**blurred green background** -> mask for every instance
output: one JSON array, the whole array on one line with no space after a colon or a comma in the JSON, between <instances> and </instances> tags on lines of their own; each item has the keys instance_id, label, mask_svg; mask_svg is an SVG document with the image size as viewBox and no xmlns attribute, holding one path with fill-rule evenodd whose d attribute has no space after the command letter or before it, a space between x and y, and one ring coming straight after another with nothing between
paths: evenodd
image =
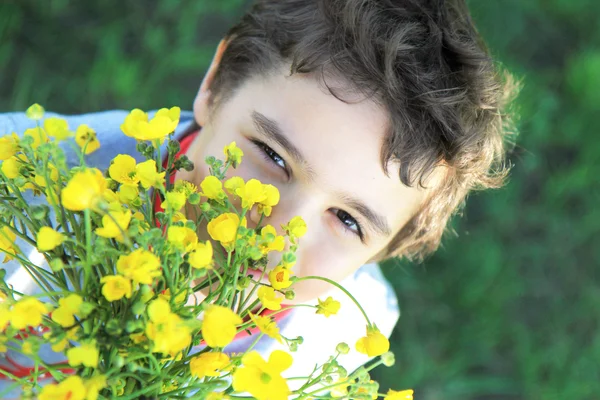
<instances>
[{"instance_id":1,"label":"blurred green background","mask_svg":"<svg viewBox=\"0 0 600 400\"><path fill-rule=\"evenodd\" d=\"M404 313L392 338L397 360L395 367L378 369L375 375L384 389L413 387L419 399L600 399L600 168L600 23L600 3L596 0L490 0L469 2L478 27L496 57L525 84L517 103L520 114L518 145L511 157L514 166L508 186L500 190L471 196L463 218L453 221L459 237L447 236L442 249L422 265L392 262L385 265L385 273L395 286ZM155 108L175 104L188 110L219 38L244 10L247 0L176 1L164 0L129 1L105 0L71 1L66 0L12 1L0 1L0 111L23 110L35 101L61 113L78 113L108 109Z\"/></svg>"}]
</instances>

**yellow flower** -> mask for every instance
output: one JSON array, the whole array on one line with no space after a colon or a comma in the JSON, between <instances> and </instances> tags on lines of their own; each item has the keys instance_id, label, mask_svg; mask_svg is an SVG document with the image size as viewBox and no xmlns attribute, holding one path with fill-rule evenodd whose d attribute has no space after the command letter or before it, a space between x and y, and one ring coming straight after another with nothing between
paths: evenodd
<instances>
[{"instance_id":1,"label":"yellow flower","mask_svg":"<svg viewBox=\"0 0 600 400\"><path fill-rule=\"evenodd\" d=\"M69 131L68 123L64 118L51 117L44 120L44 128L48 135L55 138L58 141L66 140L68 138L72 136L72 132Z\"/></svg>"},{"instance_id":2,"label":"yellow flower","mask_svg":"<svg viewBox=\"0 0 600 400\"><path fill-rule=\"evenodd\" d=\"M236 194L242 199L242 207L248 209L249 209L256 203L266 200L267 196L266 192L265 187L259 180L255 179L250 179L244 186L236 190Z\"/></svg>"},{"instance_id":3,"label":"yellow flower","mask_svg":"<svg viewBox=\"0 0 600 400\"><path fill-rule=\"evenodd\" d=\"M280 199L280 195L279 191L276 187L272 185L267 184L263 186L267 198L258 203L258 212L263 214L267 217L271 215L272 208L278 204Z\"/></svg>"},{"instance_id":4,"label":"yellow flower","mask_svg":"<svg viewBox=\"0 0 600 400\"><path fill-rule=\"evenodd\" d=\"M47 143L49 141L48 137L46 133L42 128L37 127L35 128L31 128L27 129L24 133L24 136L29 136L33 138L32 149L36 149L41 145Z\"/></svg>"},{"instance_id":5,"label":"yellow flower","mask_svg":"<svg viewBox=\"0 0 600 400\"><path fill-rule=\"evenodd\" d=\"M148 307L148 313L150 320L146 327L146 334L153 342L153 351L174 356L185 348L191 344L191 330L185 322L177 315L171 312L169 304L166 300L159 298L150 303Z\"/></svg>"},{"instance_id":6,"label":"yellow flower","mask_svg":"<svg viewBox=\"0 0 600 400\"><path fill-rule=\"evenodd\" d=\"M96 131L84 123L77 128L75 136L75 140L78 145L83 149L85 148L85 155L91 154L100 148L100 143L96 135Z\"/></svg>"},{"instance_id":7,"label":"yellow flower","mask_svg":"<svg viewBox=\"0 0 600 400\"><path fill-rule=\"evenodd\" d=\"M150 320L156 322L162 321L168 318L168 317L172 312L168 301L164 299L159 297L153 301L149 304L147 309Z\"/></svg>"},{"instance_id":8,"label":"yellow flower","mask_svg":"<svg viewBox=\"0 0 600 400\"><path fill-rule=\"evenodd\" d=\"M282 343L282 339L280 334L279 329L274 321L269 317L265 317L256 315L249 313L250 318L256 325L261 332L274 339Z\"/></svg>"},{"instance_id":9,"label":"yellow flower","mask_svg":"<svg viewBox=\"0 0 600 400\"><path fill-rule=\"evenodd\" d=\"M207 230L212 239L220 242L224 247L228 247L234 242L238 226L247 227L247 222L245 218L242 219L241 223L238 215L234 213L225 213L210 221L207 226Z\"/></svg>"},{"instance_id":10,"label":"yellow flower","mask_svg":"<svg viewBox=\"0 0 600 400\"><path fill-rule=\"evenodd\" d=\"M341 304L330 296L324 301L318 298L318 304L316 314L322 314L326 317L337 314L340 308Z\"/></svg>"},{"instance_id":11,"label":"yellow flower","mask_svg":"<svg viewBox=\"0 0 600 400\"><path fill-rule=\"evenodd\" d=\"M36 327L42 323L42 316L47 314L49 310L47 305L32 297L23 297L15 304L11 312L10 321L12 326L17 329L23 329L29 326Z\"/></svg>"},{"instance_id":12,"label":"yellow flower","mask_svg":"<svg viewBox=\"0 0 600 400\"><path fill-rule=\"evenodd\" d=\"M204 178L200 185L202 192L201 194L206 197L221 202L226 196L225 192L223 190L223 186L221 181L216 177L211 175Z\"/></svg>"},{"instance_id":13,"label":"yellow flower","mask_svg":"<svg viewBox=\"0 0 600 400\"><path fill-rule=\"evenodd\" d=\"M102 217L102 222L103 226L95 229L95 233L99 236L107 238L115 238L119 241L123 241L123 236L122 232L126 232L131 221L132 215L130 209L123 212L116 211L110 212Z\"/></svg>"},{"instance_id":14,"label":"yellow flower","mask_svg":"<svg viewBox=\"0 0 600 400\"><path fill-rule=\"evenodd\" d=\"M96 368L98 366L99 358L99 352L94 342L90 343L86 343L79 346L68 349L66 353L68 360L69 366L74 366L83 365L83 366Z\"/></svg>"},{"instance_id":15,"label":"yellow flower","mask_svg":"<svg viewBox=\"0 0 600 400\"><path fill-rule=\"evenodd\" d=\"M9 304L6 303L6 301L0 301L0 332L3 332L6 327L10 321L11 317L11 313Z\"/></svg>"},{"instance_id":16,"label":"yellow flower","mask_svg":"<svg viewBox=\"0 0 600 400\"><path fill-rule=\"evenodd\" d=\"M391 389L389 389L389 390L386 395L385 394L384 400L413 400L413 396L414 392L415 391L411 390L395 391Z\"/></svg>"},{"instance_id":17,"label":"yellow flower","mask_svg":"<svg viewBox=\"0 0 600 400\"><path fill-rule=\"evenodd\" d=\"M173 107L170 109L164 108L159 110L151 120L148 120L148 115L141 110L137 109L132 110L130 114L126 117L124 124L121 125L121 128L125 134L138 140L146 140L151 141L158 140L162 143L166 137L175 130L179 122L180 114L180 107Z\"/></svg>"},{"instance_id":18,"label":"yellow flower","mask_svg":"<svg viewBox=\"0 0 600 400\"><path fill-rule=\"evenodd\" d=\"M86 397L86 389L81 378L78 376L69 376L63 381L57 384L49 384L43 387L39 395L39 400L84 400Z\"/></svg>"},{"instance_id":19,"label":"yellow flower","mask_svg":"<svg viewBox=\"0 0 600 400\"><path fill-rule=\"evenodd\" d=\"M100 390L107 386L107 381L105 375L96 375L89 379L84 382L86 390L86 400L97 400Z\"/></svg>"},{"instance_id":20,"label":"yellow flower","mask_svg":"<svg viewBox=\"0 0 600 400\"><path fill-rule=\"evenodd\" d=\"M192 375L198 378L202 378L206 376L216 377L220 375L230 363L230 359L226 354L219 352L211 352L207 353L203 353L198 356L193 358L190 362L190 370Z\"/></svg>"},{"instance_id":21,"label":"yellow flower","mask_svg":"<svg viewBox=\"0 0 600 400\"><path fill-rule=\"evenodd\" d=\"M205 268L211 268L213 259L213 250L212 245L210 241L206 241L205 243L198 243L194 250L189 255L188 261L190 265L194 268L200 269Z\"/></svg>"},{"instance_id":22,"label":"yellow flower","mask_svg":"<svg viewBox=\"0 0 600 400\"><path fill-rule=\"evenodd\" d=\"M233 312L232 310L226 307L215 305L209 305L205 311L202 326L202 336L208 346L213 347L225 347L234 339L236 332L236 326L242 323L241 317Z\"/></svg>"},{"instance_id":23,"label":"yellow flower","mask_svg":"<svg viewBox=\"0 0 600 400\"><path fill-rule=\"evenodd\" d=\"M16 235L8 226L3 226L5 227L0 228L0 253L4 253L5 257L2 263L6 263L14 258L18 251L18 247L15 243Z\"/></svg>"},{"instance_id":24,"label":"yellow flower","mask_svg":"<svg viewBox=\"0 0 600 400\"><path fill-rule=\"evenodd\" d=\"M254 397L259 400L287 400L290 392L287 382L280 374L290 367L293 361L292 357L287 353L280 350L275 350L271 354L267 363L256 351L252 351L244 355L242 359L243 366L238 368L233 375L233 387L236 392L248 392Z\"/></svg>"},{"instance_id":25,"label":"yellow flower","mask_svg":"<svg viewBox=\"0 0 600 400\"><path fill-rule=\"evenodd\" d=\"M117 275L113 275L111 276L105 276L101 278L100 282L103 283L102 292L103 296L110 302L114 301L119 300L124 297L130 298L132 293L132 288L131 281L123 276Z\"/></svg>"},{"instance_id":26,"label":"yellow flower","mask_svg":"<svg viewBox=\"0 0 600 400\"><path fill-rule=\"evenodd\" d=\"M165 180L165 176L166 172L158 173L156 163L154 160L147 160L147 161L137 164L136 168L136 172L142 186L146 189L153 187L157 187L163 185Z\"/></svg>"},{"instance_id":27,"label":"yellow flower","mask_svg":"<svg viewBox=\"0 0 600 400\"><path fill-rule=\"evenodd\" d=\"M127 255L121 255L117 261L117 269L119 273L133 280L134 284L152 284L153 279L161 275L161 261L155 254L143 249L138 249Z\"/></svg>"},{"instance_id":28,"label":"yellow flower","mask_svg":"<svg viewBox=\"0 0 600 400\"><path fill-rule=\"evenodd\" d=\"M236 193L237 189L243 188L245 184L244 180L241 177L235 176L225 181L224 186L227 191L228 192L233 195L237 194Z\"/></svg>"},{"instance_id":29,"label":"yellow flower","mask_svg":"<svg viewBox=\"0 0 600 400\"><path fill-rule=\"evenodd\" d=\"M93 169L87 169L81 172L77 172L70 180L62 192L62 205L67 209L73 211L82 211L89 208L93 208L98 201L102 199L102 195L107 186L106 181L99 169Z\"/></svg>"},{"instance_id":30,"label":"yellow flower","mask_svg":"<svg viewBox=\"0 0 600 400\"><path fill-rule=\"evenodd\" d=\"M142 122L148 122L148 115L140 109L133 109L126 117L124 122L121 126L122 131L124 132L126 136L133 137L137 139L139 135L138 128L138 124ZM142 138L138 140L143 140Z\"/></svg>"},{"instance_id":31,"label":"yellow flower","mask_svg":"<svg viewBox=\"0 0 600 400\"><path fill-rule=\"evenodd\" d=\"M373 357L378 356L388 351L390 345L388 339L380 332L376 326L371 327L367 326L367 335L359 339L356 343L356 350L361 353L368 355L369 357Z\"/></svg>"},{"instance_id":32,"label":"yellow flower","mask_svg":"<svg viewBox=\"0 0 600 400\"><path fill-rule=\"evenodd\" d=\"M290 274L289 270L281 266L277 266L267 274L270 282L272 286L275 290L281 290L289 287L292 283L289 278L290 278Z\"/></svg>"},{"instance_id":33,"label":"yellow flower","mask_svg":"<svg viewBox=\"0 0 600 400\"><path fill-rule=\"evenodd\" d=\"M270 310L276 311L281 309L281 303L283 298L276 296L276 292L272 287L264 286L260 286L257 292L257 295L264 307Z\"/></svg>"},{"instance_id":34,"label":"yellow flower","mask_svg":"<svg viewBox=\"0 0 600 400\"><path fill-rule=\"evenodd\" d=\"M35 103L29 107L28 108L25 113L26 117L33 120L39 120L43 118L45 112L44 108L40 105L36 103Z\"/></svg>"},{"instance_id":35,"label":"yellow flower","mask_svg":"<svg viewBox=\"0 0 600 400\"><path fill-rule=\"evenodd\" d=\"M79 313L80 309L83 304L83 300L82 297L76 294L71 294L66 297L59 300L59 306L52 313L51 319L63 327L69 327L75 325L75 320L74 315Z\"/></svg>"},{"instance_id":36,"label":"yellow flower","mask_svg":"<svg viewBox=\"0 0 600 400\"><path fill-rule=\"evenodd\" d=\"M128 155L124 154L119 154L112 160L109 169L109 176L114 180L120 183L124 184L135 185L139 182L139 178L136 173L136 162L134 158Z\"/></svg>"},{"instance_id":37,"label":"yellow flower","mask_svg":"<svg viewBox=\"0 0 600 400\"><path fill-rule=\"evenodd\" d=\"M235 141L224 147L224 154L226 157L226 161L231 161L233 167L236 168L241 163L243 155L243 151L237 146Z\"/></svg>"},{"instance_id":38,"label":"yellow flower","mask_svg":"<svg viewBox=\"0 0 600 400\"><path fill-rule=\"evenodd\" d=\"M166 193L166 200L162 204L163 209L170 209L174 211L179 211L185 206L186 202L186 198L185 193L172 191Z\"/></svg>"},{"instance_id":39,"label":"yellow flower","mask_svg":"<svg viewBox=\"0 0 600 400\"><path fill-rule=\"evenodd\" d=\"M42 252L49 251L55 248L63 243L67 238L62 234L49 227L45 226L39 229L37 236L37 249Z\"/></svg>"},{"instance_id":40,"label":"yellow flower","mask_svg":"<svg viewBox=\"0 0 600 400\"><path fill-rule=\"evenodd\" d=\"M179 179L175 181L174 186L174 191L184 193L187 199L190 195L191 195L197 192L197 186L192 183L188 181Z\"/></svg>"},{"instance_id":41,"label":"yellow flower","mask_svg":"<svg viewBox=\"0 0 600 400\"><path fill-rule=\"evenodd\" d=\"M131 205L139 198L139 193L137 185L123 184L119 187L118 197L119 201L124 204Z\"/></svg>"},{"instance_id":42,"label":"yellow flower","mask_svg":"<svg viewBox=\"0 0 600 400\"><path fill-rule=\"evenodd\" d=\"M1 169L5 176L9 179L14 179L20 176L20 170L28 161L26 157L22 154L18 154L20 155L13 156L5 160L1 165Z\"/></svg>"},{"instance_id":43,"label":"yellow flower","mask_svg":"<svg viewBox=\"0 0 600 400\"><path fill-rule=\"evenodd\" d=\"M182 212L173 212L172 218L172 222L175 223L180 222L184 222L184 223L188 220Z\"/></svg>"},{"instance_id":44,"label":"yellow flower","mask_svg":"<svg viewBox=\"0 0 600 400\"><path fill-rule=\"evenodd\" d=\"M198 242L198 238L196 232L190 228L178 226L170 226L168 229L167 236L168 242L172 244L176 248L186 253L192 250L197 246Z\"/></svg>"},{"instance_id":45,"label":"yellow flower","mask_svg":"<svg viewBox=\"0 0 600 400\"><path fill-rule=\"evenodd\" d=\"M307 226L304 220L299 216L297 216L292 218L287 226L285 227L291 236L298 238L304 236L307 230Z\"/></svg>"},{"instance_id":46,"label":"yellow flower","mask_svg":"<svg viewBox=\"0 0 600 400\"><path fill-rule=\"evenodd\" d=\"M271 225L265 225L261 230L261 236L264 240L260 247L264 255L272 251L283 251L285 244L285 239L283 236L277 235L276 229ZM275 237L270 240L266 240L267 235L272 235Z\"/></svg>"},{"instance_id":47,"label":"yellow flower","mask_svg":"<svg viewBox=\"0 0 600 400\"><path fill-rule=\"evenodd\" d=\"M10 135L0 137L0 160L6 160L12 157L16 154L19 149L19 139L15 132Z\"/></svg>"}]
</instances>

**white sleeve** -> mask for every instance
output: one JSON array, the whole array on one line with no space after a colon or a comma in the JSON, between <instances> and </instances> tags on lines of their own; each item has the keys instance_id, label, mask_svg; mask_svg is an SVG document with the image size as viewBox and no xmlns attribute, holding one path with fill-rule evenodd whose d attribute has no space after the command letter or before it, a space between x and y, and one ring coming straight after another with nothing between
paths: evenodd
<instances>
[{"instance_id":1,"label":"white sleeve","mask_svg":"<svg viewBox=\"0 0 600 400\"><path fill-rule=\"evenodd\" d=\"M299 347L298 352L292 353L294 360L291 368L285 371L284 375L289 377L300 376L306 376L312 371L316 364L322 364L327 361L328 357L335 354L335 349L338 343L345 342L350 346L351 350L348 354L339 356L339 362L350 373L368 361L369 357L356 351L355 344L358 339L366 334L366 321L361 312L348 296L338 289L334 288L320 298L324 300L329 295L341 303L341 308L337 315L333 315L329 317L315 313L315 309L304 307L296 308L281 329L281 333L288 338L303 337L304 341ZM384 277L377 264L366 264L350 277L344 280L341 285L355 297L365 310L370 319L386 337L390 336L399 318L399 311L397 298L391 286ZM272 340L272 350L278 348L282 350L287 350L286 346L281 345Z\"/></svg>"}]
</instances>

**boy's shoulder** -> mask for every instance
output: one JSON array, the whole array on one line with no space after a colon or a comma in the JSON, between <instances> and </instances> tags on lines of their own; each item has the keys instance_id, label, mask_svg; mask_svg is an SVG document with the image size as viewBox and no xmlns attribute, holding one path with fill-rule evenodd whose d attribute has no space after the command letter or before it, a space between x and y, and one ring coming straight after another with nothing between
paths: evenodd
<instances>
[{"instance_id":1,"label":"boy's shoulder","mask_svg":"<svg viewBox=\"0 0 600 400\"><path fill-rule=\"evenodd\" d=\"M50 112L45 113L44 118L58 117L66 120L71 131L75 131L79 125L86 124L95 131L101 147L95 152L85 157L88 165L103 169L108 168L110 162L117 154L128 154L134 157L138 161L143 161L141 156L136 150L136 140L125 135L120 128L129 112L124 110L110 110L105 111L74 115L66 115ZM27 129L36 127L36 122L26 117L24 112L12 112L10 113L0 113L0 137L14 132L21 136ZM193 113L189 111L182 111L179 125L176 131L176 135L184 130L193 120ZM75 153L69 143L63 145L69 163L75 165L78 161ZM153 115L155 111L149 111L149 118Z\"/></svg>"}]
</instances>

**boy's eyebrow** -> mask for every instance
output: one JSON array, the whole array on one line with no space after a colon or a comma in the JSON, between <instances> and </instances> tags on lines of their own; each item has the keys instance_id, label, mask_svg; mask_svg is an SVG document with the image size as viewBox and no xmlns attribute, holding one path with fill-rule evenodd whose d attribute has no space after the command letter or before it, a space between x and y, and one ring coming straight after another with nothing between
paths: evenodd
<instances>
[{"instance_id":1,"label":"boy's eyebrow","mask_svg":"<svg viewBox=\"0 0 600 400\"><path fill-rule=\"evenodd\" d=\"M313 179L314 173L310 167L302 153L285 135L277 122L254 110L251 115L255 127L263 134L286 150L297 164L304 166L309 179ZM391 234L391 230L385 218L373 210L360 200L346 194L338 194L339 198L350 207L359 212L369 223L374 230L381 235L387 236Z\"/></svg>"},{"instance_id":2,"label":"boy's eyebrow","mask_svg":"<svg viewBox=\"0 0 600 400\"><path fill-rule=\"evenodd\" d=\"M345 194L341 194L340 197L346 204L361 213L375 231L381 235L386 236L391 235L391 230L388 224L386 219L381 215L375 212L362 201L351 196Z\"/></svg>"},{"instance_id":3,"label":"boy's eyebrow","mask_svg":"<svg viewBox=\"0 0 600 400\"><path fill-rule=\"evenodd\" d=\"M299 149L294 144L290 142L284 134L279 124L275 121L256 111L252 111L252 119L256 128L267 137L278 144L289 153L297 164L308 166L305 158Z\"/></svg>"}]
</instances>

